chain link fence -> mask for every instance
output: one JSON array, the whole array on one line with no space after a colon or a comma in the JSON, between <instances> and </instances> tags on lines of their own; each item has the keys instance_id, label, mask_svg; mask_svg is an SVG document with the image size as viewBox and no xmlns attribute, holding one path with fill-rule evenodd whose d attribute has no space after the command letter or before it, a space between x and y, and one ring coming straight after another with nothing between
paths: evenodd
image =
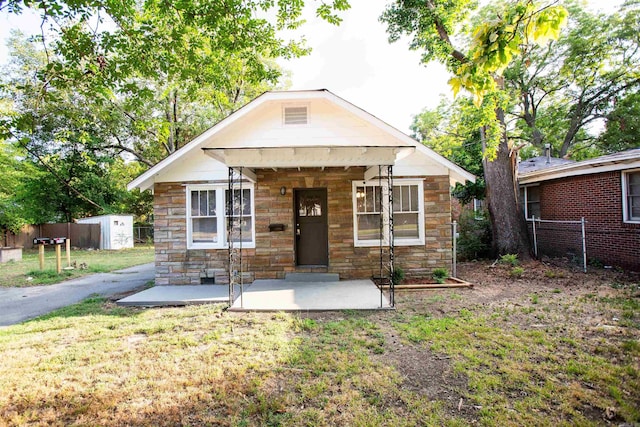
<instances>
[{"instance_id":1,"label":"chain link fence","mask_svg":"<svg viewBox=\"0 0 640 427\"><path fill-rule=\"evenodd\" d=\"M565 258L572 262L581 266L585 273L587 269L586 236L585 228L586 222L584 218L573 221L545 220L534 217L527 219L534 254L538 259L544 256L555 258Z\"/></svg>"}]
</instances>

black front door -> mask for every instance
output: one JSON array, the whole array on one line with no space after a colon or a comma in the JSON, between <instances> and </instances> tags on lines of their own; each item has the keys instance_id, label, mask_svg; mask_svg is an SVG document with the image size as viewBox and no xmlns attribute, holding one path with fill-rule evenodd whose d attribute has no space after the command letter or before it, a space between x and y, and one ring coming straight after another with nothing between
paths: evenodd
<instances>
[{"instance_id":1,"label":"black front door","mask_svg":"<svg viewBox=\"0 0 640 427\"><path fill-rule=\"evenodd\" d=\"M328 265L328 231L327 208L327 190L323 188L321 189L295 189L295 207L296 259L297 265L303 266L307 265Z\"/></svg>"}]
</instances>

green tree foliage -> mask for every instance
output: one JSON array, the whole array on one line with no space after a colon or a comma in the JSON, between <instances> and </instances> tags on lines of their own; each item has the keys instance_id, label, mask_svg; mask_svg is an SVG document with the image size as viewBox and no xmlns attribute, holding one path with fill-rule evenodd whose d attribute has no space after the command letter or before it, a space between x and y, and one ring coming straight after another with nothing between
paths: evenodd
<instances>
[{"instance_id":1,"label":"green tree foliage","mask_svg":"<svg viewBox=\"0 0 640 427\"><path fill-rule=\"evenodd\" d=\"M388 6L380 19L387 24L391 42L406 34L412 38L411 48L423 51L423 61L437 60L447 65L453 76L450 81L454 94L463 89L471 93L479 112L477 126L481 133L485 157L484 171L487 187L488 203L496 251L502 253L519 253L526 257L529 251L526 226L518 204L517 182L515 172L517 151L506 135L505 110L508 106L509 95L505 90L503 73L513 59L522 53L522 47L531 42L542 44L557 36L567 17L566 9L553 3L539 4L531 0L504 2L484 19L467 28L469 14L476 8L477 3L467 0L406 0L395 2Z\"/></svg>"},{"instance_id":2,"label":"green tree foliage","mask_svg":"<svg viewBox=\"0 0 640 427\"><path fill-rule=\"evenodd\" d=\"M482 176L483 172L482 165L482 147L479 130L476 124L479 119L478 110L473 104L471 98L460 96L450 103L443 99L435 110L426 109L414 117L410 127L413 137L425 145L459 165L468 171L478 176Z\"/></svg>"},{"instance_id":3,"label":"green tree foliage","mask_svg":"<svg viewBox=\"0 0 640 427\"><path fill-rule=\"evenodd\" d=\"M477 114L479 110L474 106L471 97L458 96L452 103L442 100L437 108L433 110L424 110L414 117L411 125L412 135L417 140L478 177L475 183L469 182L462 184L458 182L451 193L463 204L467 204L476 199L481 200L485 198L485 187L482 162L483 156L480 132L476 125L478 119Z\"/></svg>"},{"instance_id":4,"label":"green tree foliage","mask_svg":"<svg viewBox=\"0 0 640 427\"><path fill-rule=\"evenodd\" d=\"M615 103L613 110L607 115L606 128L604 132L598 138L598 147L605 152L612 153L622 151L627 149L640 147L640 93L635 92L628 95L626 97Z\"/></svg>"},{"instance_id":5,"label":"green tree foliage","mask_svg":"<svg viewBox=\"0 0 640 427\"><path fill-rule=\"evenodd\" d=\"M606 119L615 106L617 101L636 90L640 83L640 2L629 1L622 5L619 11L610 15L590 13L582 4L568 0L565 4L570 13L568 23L557 41L545 46L532 44L524 47L522 55L514 60L504 73L506 87L511 90L512 98L519 100L509 112L519 121L510 137L520 140L522 145L531 144L540 151L545 143L550 143L555 154L561 157L568 155L577 160L587 157L604 154L597 143L597 132L590 131L589 126L596 121Z\"/></svg>"},{"instance_id":6,"label":"green tree foliage","mask_svg":"<svg viewBox=\"0 0 640 427\"><path fill-rule=\"evenodd\" d=\"M41 0L28 2L10 0L0 3L0 10L18 14L28 8L38 11L42 19L42 33L28 43L18 34L12 40L12 62L2 76L2 99L10 104L0 123L0 137L25 153L26 161L36 165L40 173L23 182L30 197L20 200L15 196L13 203L20 203L42 221L113 211L133 212L145 217L149 215L150 195L137 193L126 194L124 184L140 172L178 149L195 136L254 97L277 84L281 73L274 58L299 56L308 53L303 40L283 40L278 35L279 30L291 30L300 26L304 1L288 0L275 2L271 0L208 2L193 0L177 2L156 1L134 2ZM317 15L331 23L340 23L338 12L349 7L346 0L334 0L317 6ZM131 161L137 161L142 167L133 167Z\"/></svg>"}]
</instances>

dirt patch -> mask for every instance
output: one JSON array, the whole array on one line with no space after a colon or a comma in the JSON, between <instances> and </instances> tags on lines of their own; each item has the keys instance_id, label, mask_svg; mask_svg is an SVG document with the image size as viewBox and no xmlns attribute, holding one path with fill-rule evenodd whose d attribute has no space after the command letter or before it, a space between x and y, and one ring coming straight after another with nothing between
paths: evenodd
<instances>
[{"instance_id":1,"label":"dirt patch","mask_svg":"<svg viewBox=\"0 0 640 427\"><path fill-rule=\"evenodd\" d=\"M427 347L413 344L401 339L394 328L387 322L379 324L384 334L386 346L384 355L377 355L373 358L382 363L391 363L402 376L403 380L402 387L424 396L431 401L439 401L443 403L446 411L471 421L475 419L477 407L466 404L462 396L462 391L468 389L467 379L464 375L454 372L449 356L434 353Z\"/></svg>"}]
</instances>

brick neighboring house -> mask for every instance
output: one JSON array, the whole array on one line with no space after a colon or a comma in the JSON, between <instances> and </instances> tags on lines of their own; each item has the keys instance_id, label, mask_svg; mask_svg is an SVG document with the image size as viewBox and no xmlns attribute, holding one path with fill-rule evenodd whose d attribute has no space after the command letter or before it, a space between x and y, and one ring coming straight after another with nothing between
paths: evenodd
<instances>
[{"instance_id":1,"label":"brick neighboring house","mask_svg":"<svg viewBox=\"0 0 640 427\"><path fill-rule=\"evenodd\" d=\"M242 238L237 231L231 245L235 250L242 244L242 274L246 281L265 278L282 278L289 272L320 272L337 273L341 279L369 278L379 272L381 249L388 254L389 221L393 218L394 264L402 267L408 276L423 276L438 266L449 268L452 260L450 186L456 182L474 181L474 176L377 118L326 90L307 91L266 92L211 128L131 182L128 188L152 189L154 196L154 229L157 285L201 284L205 282L228 283L230 261L227 229L230 216L242 224ZM388 181L393 185L392 214L389 207ZM380 240L380 218L384 237Z\"/></svg>"},{"instance_id":2,"label":"brick neighboring house","mask_svg":"<svg viewBox=\"0 0 640 427\"><path fill-rule=\"evenodd\" d=\"M631 271L640 271L640 149L633 149L618 153L578 162L571 162L539 167L527 172L520 167L519 181L525 213L528 219L533 216L547 220L580 220L583 216L586 221L586 244L588 260L597 260L607 265L618 266ZM566 232L567 227L548 227L539 233L541 244L546 245L545 252L563 256L575 248L576 232ZM539 163L545 162L543 157Z\"/></svg>"}]
</instances>

